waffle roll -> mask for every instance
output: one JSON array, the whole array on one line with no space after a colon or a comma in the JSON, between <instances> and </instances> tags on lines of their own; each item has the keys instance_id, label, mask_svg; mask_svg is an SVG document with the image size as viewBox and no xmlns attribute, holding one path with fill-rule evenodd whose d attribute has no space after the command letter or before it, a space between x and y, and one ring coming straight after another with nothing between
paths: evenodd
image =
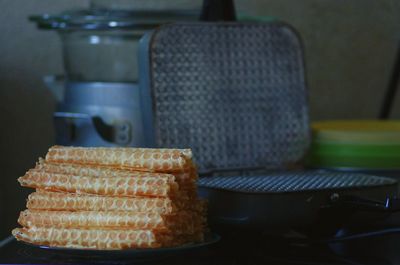
<instances>
[{"instance_id":1,"label":"waffle roll","mask_svg":"<svg viewBox=\"0 0 400 265\"><path fill-rule=\"evenodd\" d=\"M183 212L179 212L175 214L161 214L149 212L138 212L116 211L112 212L92 211L78 211L74 212L64 211L32 210L26 210L21 212L18 221L19 224L26 227L83 228L138 229L174 230L183 231L187 231L193 233L196 228L201 225L201 217L194 219L190 214Z\"/></svg>"},{"instance_id":2,"label":"waffle roll","mask_svg":"<svg viewBox=\"0 0 400 265\"><path fill-rule=\"evenodd\" d=\"M54 173L50 173L39 171L34 169L27 172L24 176L19 178L18 180L22 186L55 191L59 191L94 194L116 196L127 196L131 197L138 196L142 196L165 197L172 196L178 191L178 186L173 176L161 176L157 178L151 177L114 177L110 178L106 177L100 177L96 178L84 176L78 176Z\"/></svg>"},{"instance_id":3,"label":"waffle roll","mask_svg":"<svg viewBox=\"0 0 400 265\"><path fill-rule=\"evenodd\" d=\"M68 164L64 163L54 163L48 162L42 158L39 158L39 161L36 165L35 169L47 172L55 173L59 173L73 175L80 175L96 177L120 177L138 174L142 176L150 176L159 177L157 176L167 175L164 173L148 172L146 175L143 170L126 169L112 168L103 166L95 165ZM198 177L195 167L193 167L183 172L176 172L168 173L174 175L178 183L185 183L185 181L196 180Z\"/></svg>"},{"instance_id":4,"label":"waffle roll","mask_svg":"<svg viewBox=\"0 0 400 265\"><path fill-rule=\"evenodd\" d=\"M189 171L185 172L172 173L168 174L163 173L149 172L137 171L126 169L120 169L110 168L102 166L95 166L75 164L53 163L49 163L42 159L39 159L39 163L36 164L35 171L42 172L55 173L78 176L103 177L108 177L112 178L119 177L153 177L157 178L165 176L166 177L174 176L176 180L179 185L181 190L188 190L193 192L196 188L196 180L198 177L196 172L194 168L189 169Z\"/></svg>"},{"instance_id":5,"label":"waffle roll","mask_svg":"<svg viewBox=\"0 0 400 265\"><path fill-rule=\"evenodd\" d=\"M53 146L49 150L46 156L46 161L57 163L86 164L87 165L101 165L123 169L133 169L145 171L164 172L182 172L193 167L191 160L192 158L192 153L190 149L160 149L138 148L113 148L93 147L89 148L77 147Z\"/></svg>"},{"instance_id":6,"label":"waffle roll","mask_svg":"<svg viewBox=\"0 0 400 265\"><path fill-rule=\"evenodd\" d=\"M85 249L117 249L140 248L154 248L166 246L173 246L178 244L180 240L174 241L173 236L167 233L160 232L149 230L117 230L95 229L76 229L54 228L33 227L29 228L17 228L12 231L12 233L17 240L21 240L33 244L42 245L46 245L54 247L82 248Z\"/></svg>"},{"instance_id":7,"label":"waffle roll","mask_svg":"<svg viewBox=\"0 0 400 265\"><path fill-rule=\"evenodd\" d=\"M125 211L148 212L152 212L164 214L174 213L181 210L187 210L202 213L205 211L205 202L199 199L189 200L180 200L168 198L148 197L115 197L85 194L81 194L61 192L54 192L41 190L37 190L28 196L27 205L27 209L38 210L75 211Z\"/></svg>"},{"instance_id":8,"label":"waffle roll","mask_svg":"<svg viewBox=\"0 0 400 265\"><path fill-rule=\"evenodd\" d=\"M58 192L52 192L40 190L32 193L28 196L27 207L28 209L37 210L46 210L44 209L59 211L118 211L153 212L163 214L173 213L173 212L177 211L177 207L173 201L169 198L164 198L132 197L134 198L121 197L99 196L95 195Z\"/></svg>"},{"instance_id":9,"label":"waffle roll","mask_svg":"<svg viewBox=\"0 0 400 265\"><path fill-rule=\"evenodd\" d=\"M89 249L113 249L170 247L203 241L207 225L206 215L207 211L206 202L198 197L196 182L198 173L192 159L191 149L103 148L91 148L54 146L50 148L44 159L40 159L36 166L17 179L22 186L37 189L29 195L26 205L27 209L21 212L17 222L23 227L12 230L15 239L34 244L60 247Z\"/></svg>"}]
</instances>

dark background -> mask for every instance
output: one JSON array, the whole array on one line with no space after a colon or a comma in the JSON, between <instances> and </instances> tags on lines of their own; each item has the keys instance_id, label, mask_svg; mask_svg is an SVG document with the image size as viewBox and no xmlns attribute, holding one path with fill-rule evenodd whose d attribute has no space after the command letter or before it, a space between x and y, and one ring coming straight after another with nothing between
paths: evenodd
<instances>
[{"instance_id":1,"label":"dark background","mask_svg":"<svg viewBox=\"0 0 400 265\"><path fill-rule=\"evenodd\" d=\"M333 119L369 119L377 117L384 92L387 86L400 34L400 1L394 0L379 1L372 0L236 0L237 12L244 14L262 16L272 16L288 22L298 29L304 41L306 57L307 75L309 85L311 114L312 120ZM35 164L39 156L44 156L48 147L54 143L54 134L52 126L52 113L54 109L54 99L41 80L44 75L63 73L60 40L55 32L37 30L35 25L27 20L28 14L55 13L68 9L88 6L89 0L0 0L0 151L0 238L7 236L16 224L18 212L24 208L25 198L30 191L19 187L16 179ZM173 7L198 8L202 5L200 0L117 0L113 2L121 7L136 6L154 8ZM400 118L400 94L397 98L392 117Z\"/></svg>"}]
</instances>

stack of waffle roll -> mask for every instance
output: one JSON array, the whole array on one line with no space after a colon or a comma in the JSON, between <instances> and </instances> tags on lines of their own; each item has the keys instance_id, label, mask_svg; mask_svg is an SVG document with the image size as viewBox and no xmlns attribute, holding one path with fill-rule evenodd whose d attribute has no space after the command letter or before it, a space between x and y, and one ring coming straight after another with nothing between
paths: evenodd
<instances>
[{"instance_id":1,"label":"stack of waffle roll","mask_svg":"<svg viewBox=\"0 0 400 265\"><path fill-rule=\"evenodd\" d=\"M203 241L206 224L205 214L206 208L205 202L198 198L196 187L197 172L192 161L191 149L103 148L90 148L54 146L49 149L45 159L40 159L35 168L31 169L17 181L23 186L37 189L28 197L27 209L21 212L18 221L22 228L13 229L13 234L17 239L34 244L61 247L103 249L147 248L170 247Z\"/></svg>"}]
</instances>

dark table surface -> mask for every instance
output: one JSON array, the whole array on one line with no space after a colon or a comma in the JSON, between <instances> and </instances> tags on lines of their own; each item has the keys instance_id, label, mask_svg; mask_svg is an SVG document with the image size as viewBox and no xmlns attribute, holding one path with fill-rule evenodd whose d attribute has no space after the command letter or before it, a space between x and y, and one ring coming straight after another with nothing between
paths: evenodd
<instances>
[{"instance_id":1,"label":"dark table surface","mask_svg":"<svg viewBox=\"0 0 400 265\"><path fill-rule=\"evenodd\" d=\"M207 247L168 253L153 253L149 255L135 255L117 251L112 254L98 254L100 255L66 253L42 249L19 242L11 238L1 241L3 244L0 248L0 263L38 264L150 264L182 265L192 264L196 265L207 264L235 265L280 264L308 264L312 265L323 264L327 265L346 264L363 264L367 265L378 264L382 265L389 264L400 264L400 234L392 234L382 236L367 238L344 243L326 244L312 244L290 241L280 238L265 236L253 236L240 237L229 235L223 237L219 242Z\"/></svg>"}]
</instances>

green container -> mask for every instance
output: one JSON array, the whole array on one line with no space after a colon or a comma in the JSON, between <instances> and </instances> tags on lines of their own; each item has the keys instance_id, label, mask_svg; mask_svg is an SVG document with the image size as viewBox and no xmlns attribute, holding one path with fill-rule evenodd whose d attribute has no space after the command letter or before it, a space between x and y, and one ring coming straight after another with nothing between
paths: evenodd
<instances>
[{"instance_id":1,"label":"green container","mask_svg":"<svg viewBox=\"0 0 400 265\"><path fill-rule=\"evenodd\" d=\"M326 121L312 124L313 139L307 159L307 165L316 168L344 168L355 169L378 170L400 170L400 121Z\"/></svg>"}]
</instances>

